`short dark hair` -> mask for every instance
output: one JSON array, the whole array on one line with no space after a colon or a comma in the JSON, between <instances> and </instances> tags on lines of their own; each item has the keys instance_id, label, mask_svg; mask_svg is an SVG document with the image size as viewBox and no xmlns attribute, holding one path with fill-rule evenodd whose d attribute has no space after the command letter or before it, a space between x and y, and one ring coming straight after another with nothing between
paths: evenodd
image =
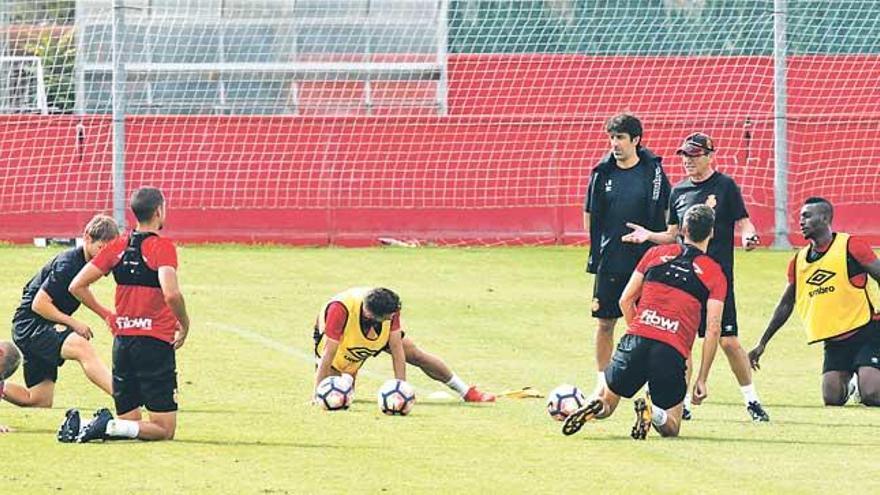
<instances>
[{"instance_id":1,"label":"short dark hair","mask_svg":"<svg viewBox=\"0 0 880 495\"><path fill-rule=\"evenodd\" d=\"M164 197L159 189L154 187L141 187L133 192L131 197L130 206L132 211L139 222L147 222L152 218L160 206L164 204Z\"/></svg>"},{"instance_id":2,"label":"short dark hair","mask_svg":"<svg viewBox=\"0 0 880 495\"><path fill-rule=\"evenodd\" d=\"M632 114L623 112L615 115L609 118L605 124L606 133L625 133L629 135L631 139L642 136L643 130L641 120Z\"/></svg>"},{"instance_id":3,"label":"short dark hair","mask_svg":"<svg viewBox=\"0 0 880 495\"><path fill-rule=\"evenodd\" d=\"M833 207L831 203L827 199L820 197L810 197L805 200L804 205L808 205L815 204L821 205L822 213L826 214L828 218L829 222L833 219Z\"/></svg>"},{"instance_id":4,"label":"short dark hair","mask_svg":"<svg viewBox=\"0 0 880 495\"><path fill-rule=\"evenodd\" d=\"M21 359L21 353L14 343L7 341L2 341L0 344L0 381L3 381L13 375L20 365Z\"/></svg>"},{"instance_id":5,"label":"short dark hair","mask_svg":"<svg viewBox=\"0 0 880 495\"><path fill-rule=\"evenodd\" d=\"M692 241L697 242L701 242L709 237L713 230L715 221L715 215L714 211L710 206L703 204L697 204L692 206L685 212L684 219L684 223L687 237Z\"/></svg>"},{"instance_id":6,"label":"short dark hair","mask_svg":"<svg viewBox=\"0 0 880 495\"><path fill-rule=\"evenodd\" d=\"M367 309L377 317L388 316L401 310L401 304L399 296L392 290L385 288L375 288L368 292L364 299L364 303Z\"/></svg>"},{"instance_id":7,"label":"short dark hair","mask_svg":"<svg viewBox=\"0 0 880 495\"><path fill-rule=\"evenodd\" d=\"M117 224L113 218L102 214L97 214L87 223L84 229L84 233L89 235L92 240L97 242L104 241L110 241L119 236L119 229Z\"/></svg>"}]
</instances>

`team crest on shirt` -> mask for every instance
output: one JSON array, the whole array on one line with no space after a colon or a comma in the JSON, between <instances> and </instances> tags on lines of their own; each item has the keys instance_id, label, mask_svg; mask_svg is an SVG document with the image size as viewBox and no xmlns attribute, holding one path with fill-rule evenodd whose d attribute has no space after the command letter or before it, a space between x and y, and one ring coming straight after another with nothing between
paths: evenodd
<instances>
[{"instance_id":1,"label":"team crest on shirt","mask_svg":"<svg viewBox=\"0 0 880 495\"><path fill-rule=\"evenodd\" d=\"M710 194L707 198L705 204L710 207L714 209L716 209L715 208L717 204L717 199L715 194Z\"/></svg>"}]
</instances>

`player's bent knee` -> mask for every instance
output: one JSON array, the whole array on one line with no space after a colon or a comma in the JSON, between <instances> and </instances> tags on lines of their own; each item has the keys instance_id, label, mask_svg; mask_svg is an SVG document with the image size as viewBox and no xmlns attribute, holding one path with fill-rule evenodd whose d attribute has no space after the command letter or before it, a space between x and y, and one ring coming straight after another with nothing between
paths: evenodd
<instances>
[{"instance_id":1,"label":"player's bent knee","mask_svg":"<svg viewBox=\"0 0 880 495\"><path fill-rule=\"evenodd\" d=\"M729 352L738 351L742 348L738 338L734 336L735 337L721 337L720 341L720 345L724 351Z\"/></svg>"},{"instance_id":2,"label":"player's bent knee","mask_svg":"<svg viewBox=\"0 0 880 495\"><path fill-rule=\"evenodd\" d=\"M871 407L880 407L880 392L873 392L875 393L861 394L861 401L863 405Z\"/></svg>"},{"instance_id":3,"label":"player's bent knee","mask_svg":"<svg viewBox=\"0 0 880 495\"><path fill-rule=\"evenodd\" d=\"M680 427L681 426L677 425L673 426L668 424L658 429L658 431L662 437L679 437Z\"/></svg>"},{"instance_id":4,"label":"player's bent knee","mask_svg":"<svg viewBox=\"0 0 880 495\"><path fill-rule=\"evenodd\" d=\"M824 406L831 406L836 407L845 405L847 401L847 397L843 395L827 396L823 396Z\"/></svg>"},{"instance_id":5,"label":"player's bent knee","mask_svg":"<svg viewBox=\"0 0 880 495\"><path fill-rule=\"evenodd\" d=\"M91 358L96 356L94 349L88 340L76 334L72 334L65 339L61 349L62 357L66 359L83 360Z\"/></svg>"},{"instance_id":6,"label":"player's bent knee","mask_svg":"<svg viewBox=\"0 0 880 495\"><path fill-rule=\"evenodd\" d=\"M424 355L422 351L417 348L413 348L410 352L406 353L405 358L407 363L414 366L421 368L424 363Z\"/></svg>"}]
</instances>

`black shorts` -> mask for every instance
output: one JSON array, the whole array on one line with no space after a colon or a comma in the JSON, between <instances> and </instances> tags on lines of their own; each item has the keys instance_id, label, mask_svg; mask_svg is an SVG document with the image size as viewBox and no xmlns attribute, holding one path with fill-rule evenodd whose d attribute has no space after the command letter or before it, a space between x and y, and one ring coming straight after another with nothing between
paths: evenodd
<instances>
[{"instance_id":1,"label":"black shorts","mask_svg":"<svg viewBox=\"0 0 880 495\"><path fill-rule=\"evenodd\" d=\"M609 319L615 319L623 316L619 302L622 294L631 276L630 274L605 273L601 272L596 274L594 279L593 296L591 313L594 318Z\"/></svg>"},{"instance_id":2,"label":"black shorts","mask_svg":"<svg viewBox=\"0 0 880 495\"><path fill-rule=\"evenodd\" d=\"M629 399L638 392L647 381L649 385L652 402L662 409L669 409L681 403L685 396L687 388L685 376L685 358L674 348L666 343L631 334L625 334L620 341L610 363L604 372L607 385L613 393Z\"/></svg>"},{"instance_id":3,"label":"black shorts","mask_svg":"<svg viewBox=\"0 0 880 495\"><path fill-rule=\"evenodd\" d=\"M58 369L65 361L61 356L61 349L64 342L73 332L71 328L64 325L49 322L30 321L26 322L13 322L13 341L21 350L24 362L23 366L25 383L28 388L32 387L46 380L57 382Z\"/></svg>"},{"instance_id":4,"label":"black shorts","mask_svg":"<svg viewBox=\"0 0 880 495\"><path fill-rule=\"evenodd\" d=\"M734 337L738 336L738 329L737 314L735 296L732 283L728 281L727 293L722 315L721 332L721 337ZM705 324L705 316L698 330L698 334L700 338L704 338L706 329Z\"/></svg>"},{"instance_id":5,"label":"black shorts","mask_svg":"<svg viewBox=\"0 0 880 495\"><path fill-rule=\"evenodd\" d=\"M113 395L117 414L121 415L144 406L149 412L172 412L177 410L177 381L175 351L171 344L151 337L137 336L116 336L113 342Z\"/></svg>"},{"instance_id":6,"label":"black shorts","mask_svg":"<svg viewBox=\"0 0 880 495\"><path fill-rule=\"evenodd\" d=\"M844 340L835 341L829 340L824 342L824 354L823 373L831 371L839 371L852 372L861 367L869 367L880 368L880 321L875 320L864 326L856 333Z\"/></svg>"}]
</instances>

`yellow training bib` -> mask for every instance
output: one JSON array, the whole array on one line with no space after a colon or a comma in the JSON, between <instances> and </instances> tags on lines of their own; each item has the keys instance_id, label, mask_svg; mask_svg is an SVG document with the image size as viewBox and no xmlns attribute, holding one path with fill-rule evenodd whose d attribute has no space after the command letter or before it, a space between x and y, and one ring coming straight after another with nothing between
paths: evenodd
<instances>
[{"instance_id":1,"label":"yellow training bib","mask_svg":"<svg viewBox=\"0 0 880 495\"><path fill-rule=\"evenodd\" d=\"M321 336L316 349L317 355L322 356L326 345L325 324L325 318L327 307L334 302L342 303L348 311L348 317L338 349L332 363L333 368L342 373L356 374L367 358L375 356L382 352L388 342L390 334L391 322L387 321L383 322L378 335L366 336L360 326L361 310L364 298L371 288L352 288L335 295L322 309L317 319Z\"/></svg>"},{"instance_id":2,"label":"yellow training bib","mask_svg":"<svg viewBox=\"0 0 880 495\"><path fill-rule=\"evenodd\" d=\"M795 270L796 310L803 320L808 341L810 344L844 334L869 323L876 305L876 298L872 299L870 280L865 288L856 287L850 281L847 268L847 250L849 234L837 233L828 250L818 259L812 262L806 261L811 246L803 247L796 256Z\"/></svg>"}]
</instances>

